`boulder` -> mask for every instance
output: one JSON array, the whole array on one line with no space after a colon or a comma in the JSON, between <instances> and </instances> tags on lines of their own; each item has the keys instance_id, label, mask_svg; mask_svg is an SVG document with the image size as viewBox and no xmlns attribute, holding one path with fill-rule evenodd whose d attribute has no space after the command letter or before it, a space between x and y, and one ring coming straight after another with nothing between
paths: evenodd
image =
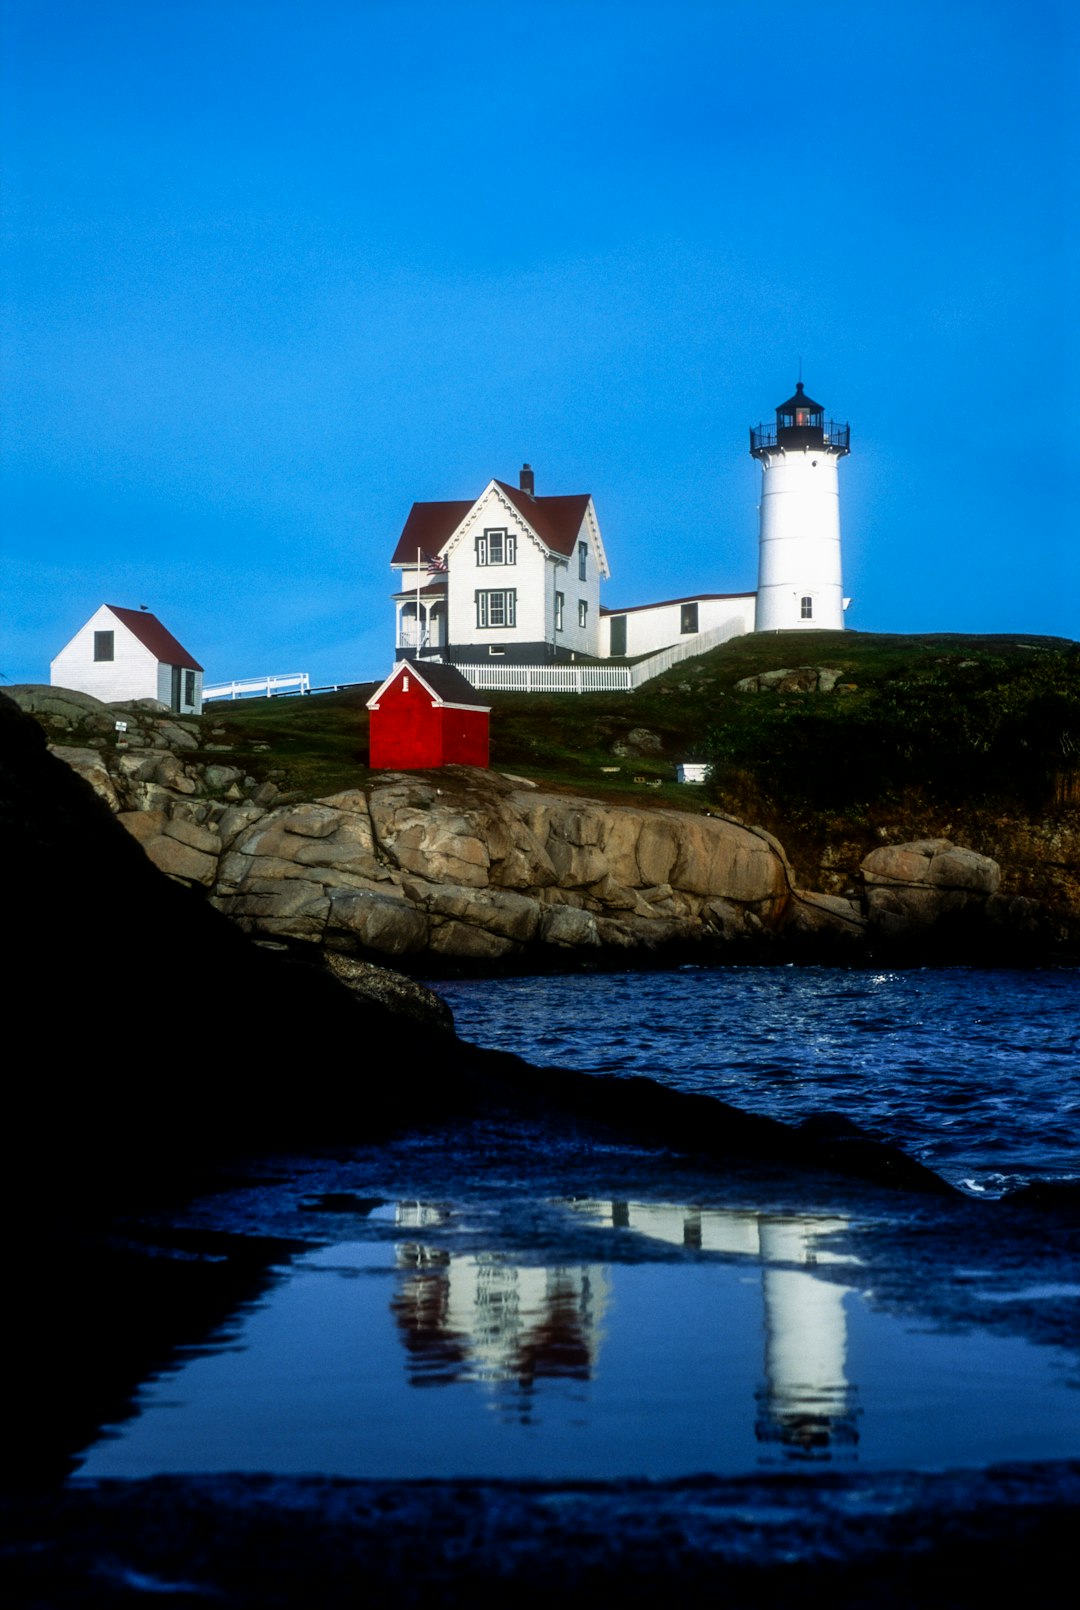
<instances>
[{"instance_id":1,"label":"boulder","mask_svg":"<svg viewBox=\"0 0 1080 1610\"><path fill-rule=\"evenodd\" d=\"M862 949L866 940L867 919L857 901L844 897L796 889L784 912L782 931L786 938L840 946L847 950Z\"/></svg>"},{"instance_id":2,"label":"boulder","mask_svg":"<svg viewBox=\"0 0 1080 1610\"><path fill-rule=\"evenodd\" d=\"M120 803L116 788L99 751L95 749L63 745L50 745L51 752L84 779L113 812L119 812Z\"/></svg>"},{"instance_id":3,"label":"boulder","mask_svg":"<svg viewBox=\"0 0 1080 1610\"><path fill-rule=\"evenodd\" d=\"M861 864L866 914L871 928L886 938L904 939L920 930L929 929L947 922L953 927L985 915L988 900L998 891L1001 876L999 864L991 859L943 839L928 839L895 846L884 846L870 853Z\"/></svg>"},{"instance_id":4,"label":"boulder","mask_svg":"<svg viewBox=\"0 0 1080 1610\"><path fill-rule=\"evenodd\" d=\"M642 727L635 727L628 732L624 738L615 742L612 747L612 752L618 757L651 757L660 756L663 752L663 740L658 734Z\"/></svg>"},{"instance_id":5,"label":"boulder","mask_svg":"<svg viewBox=\"0 0 1080 1610\"><path fill-rule=\"evenodd\" d=\"M329 892L327 933L337 938L350 937L364 948L383 954L398 955L419 951L426 946L428 935L428 919L398 892L335 888Z\"/></svg>"},{"instance_id":6,"label":"boulder","mask_svg":"<svg viewBox=\"0 0 1080 1610\"><path fill-rule=\"evenodd\" d=\"M207 854L216 857L221 849L220 837L216 831L187 820L180 816L173 816L166 824L164 830L165 834L183 844Z\"/></svg>"},{"instance_id":7,"label":"boulder","mask_svg":"<svg viewBox=\"0 0 1080 1610\"><path fill-rule=\"evenodd\" d=\"M405 877L401 889L406 898L433 916L443 918L453 918L499 936L526 943L534 937L540 922L541 908L537 900L524 895L499 889L479 889L469 886L430 885Z\"/></svg>"},{"instance_id":8,"label":"boulder","mask_svg":"<svg viewBox=\"0 0 1080 1610\"><path fill-rule=\"evenodd\" d=\"M461 960L487 961L500 959L520 951L521 946L511 939L467 923L450 919L441 921L436 919L431 924L428 943L431 950L437 954Z\"/></svg>"},{"instance_id":9,"label":"boulder","mask_svg":"<svg viewBox=\"0 0 1080 1610\"><path fill-rule=\"evenodd\" d=\"M160 810L137 810L121 811L117 818L133 838L145 845L149 840L162 836L168 819L167 811Z\"/></svg>"},{"instance_id":10,"label":"boulder","mask_svg":"<svg viewBox=\"0 0 1080 1610\"><path fill-rule=\"evenodd\" d=\"M326 954L327 967L333 976L359 998L375 1003L394 1015L451 1035L455 1033L453 1013L446 1001L424 985L399 973L359 959L328 950Z\"/></svg>"},{"instance_id":11,"label":"boulder","mask_svg":"<svg viewBox=\"0 0 1080 1610\"><path fill-rule=\"evenodd\" d=\"M214 883L217 867L217 857L183 842L175 836L169 836L169 829L177 825L170 823L162 836L149 839L144 845L147 856L159 870L176 879L209 887Z\"/></svg>"},{"instance_id":12,"label":"boulder","mask_svg":"<svg viewBox=\"0 0 1080 1610\"><path fill-rule=\"evenodd\" d=\"M596 946L601 942L595 917L589 912L572 907L560 905L547 907L544 912L541 921L541 935L545 943L564 948L574 948Z\"/></svg>"}]
</instances>

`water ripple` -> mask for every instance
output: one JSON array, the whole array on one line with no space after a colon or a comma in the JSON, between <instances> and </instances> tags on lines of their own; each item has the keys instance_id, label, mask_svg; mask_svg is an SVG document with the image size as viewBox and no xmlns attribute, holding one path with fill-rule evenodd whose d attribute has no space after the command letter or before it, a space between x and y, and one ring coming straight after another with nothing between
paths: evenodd
<instances>
[{"instance_id":1,"label":"water ripple","mask_svg":"<svg viewBox=\"0 0 1080 1610\"><path fill-rule=\"evenodd\" d=\"M666 973L547 977L435 984L452 1006L460 1034L479 1043L596 1073L645 1074L685 1090L716 1095L748 1109L792 1122L824 1108L842 1113L893 1140L971 1190L998 1193L1001 1178L1069 1177L1080 1169L1080 1086L1076 1050L1080 1020L1080 974L1074 971L1020 973L951 969L869 975L822 969L683 968Z\"/></svg>"}]
</instances>

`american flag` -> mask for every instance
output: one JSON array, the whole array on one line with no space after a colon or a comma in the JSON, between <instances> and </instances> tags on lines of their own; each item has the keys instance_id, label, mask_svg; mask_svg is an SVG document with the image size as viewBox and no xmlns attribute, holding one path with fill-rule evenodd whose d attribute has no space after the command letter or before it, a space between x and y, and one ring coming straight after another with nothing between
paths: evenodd
<instances>
[{"instance_id":1,"label":"american flag","mask_svg":"<svg viewBox=\"0 0 1080 1610\"><path fill-rule=\"evenodd\" d=\"M426 573L430 576L442 575L448 573L448 562L440 556L432 557L425 552L423 556L426 562Z\"/></svg>"}]
</instances>

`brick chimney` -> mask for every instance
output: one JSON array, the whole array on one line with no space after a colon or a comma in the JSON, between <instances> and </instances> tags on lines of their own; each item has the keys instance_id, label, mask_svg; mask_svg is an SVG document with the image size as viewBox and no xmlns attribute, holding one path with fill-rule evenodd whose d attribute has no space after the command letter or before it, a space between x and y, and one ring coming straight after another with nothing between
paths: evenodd
<instances>
[{"instance_id":1,"label":"brick chimney","mask_svg":"<svg viewBox=\"0 0 1080 1610\"><path fill-rule=\"evenodd\" d=\"M534 472L529 464L525 463L521 468L519 482L519 489L532 499L535 495L534 484Z\"/></svg>"}]
</instances>

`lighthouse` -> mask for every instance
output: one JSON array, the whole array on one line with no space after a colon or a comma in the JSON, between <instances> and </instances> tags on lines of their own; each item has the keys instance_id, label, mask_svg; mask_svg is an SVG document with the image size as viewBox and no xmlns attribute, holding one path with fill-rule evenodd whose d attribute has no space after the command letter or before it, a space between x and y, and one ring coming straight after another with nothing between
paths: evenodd
<instances>
[{"instance_id":1,"label":"lighthouse","mask_svg":"<svg viewBox=\"0 0 1080 1610\"><path fill-rule=\"evenodd\" d=\"M750 429L750 452L762 465L756 631L842 629L844 605L842 584L838 470L839 460L849 452L850 426L825 420L823 406L806 396L800 379L794 396L777 407L775 426L759 425Z\"/></svg>"}]
</instances>

